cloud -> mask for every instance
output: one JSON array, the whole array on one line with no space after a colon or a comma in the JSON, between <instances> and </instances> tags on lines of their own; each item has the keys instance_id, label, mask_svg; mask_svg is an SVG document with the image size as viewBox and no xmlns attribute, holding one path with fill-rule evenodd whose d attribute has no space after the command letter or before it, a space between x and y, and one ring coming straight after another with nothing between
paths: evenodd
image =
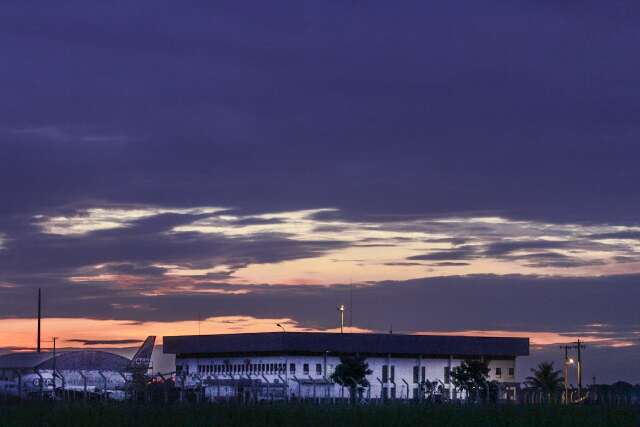
<instances>
[{"instance_id":1,"label":"cloud","mask_svg":"<svg viewBox=\"0 0 640 427\"><path fill-rule=\"evenodd\" d=\"M569 241L559 241L537 240L532 241L504 241L492 243L485 248L484 252L485 256L496 257L507 255L512 255L514 252L526 250L553 249L560 249L575 245L575 242Z\"/></svg>"},{"instance_id":2,"label":"cloud","mask_svg":"<svg viewBox=\"0 0 640 427\"><path fill-rule=\"evenodd\" d=\"M62 143L67 142L101 144L124 144L134 139L125 135L100 133L100 131L92 130L87 127L77 127L49 125L47 126L31 126L7 130L9 133L19 138L23 138L27 139L31 137L48 141Z\"/></svg>"},{"instance_id":3,"label":"cloud","mask_svg":"<svg viewBox=\"0 0 640 427\"><path fill-rule=\"evenodd\" d=\"M64 10L43 9L36 1L23 11L10 2L1 5L0 24L8 36L2 53L13 66L4 77L13 84L0 101L4 119L2 141L4 155L0 167L1 212L32 215L49 207L90 200L170 206L231 206L255 213L335 206L357 220L481 214L547 222L635 224L640 200L633 184L640 178L632 160L638 155L636 120L634 36L639 32L629 8L590 3L576 14L561 8L535 8L492 1L481 9L469 0L462 4L410 2L393 8L380 2L366 4L289 4L267 9L257 1L244 11L229 3L206 7L207 13L176 15L166 8L150 8L150 2L99 9L78 3ZM580 35L586 27L597 33L597 44ZM25 51L35 52L28 62L23 57ZM575 161L576 146L580 146L580 161ZM584 94L578 106L574 94ZM446 22L460 23L455 31ZM150 31L148 22L160 23ZM534 63L536 79L530 78Z\"/></svg>"},{"instance_id":4,"label":"cloud","mask_svg":"<svg viewBox=\"0 0 640 427\"><path fill-rule=\"evenodd\" d=\"M444 262L439 262L432 264L428 264L432 266L445 267L451 267L466 266L470 265L469 263L465 262L456 262L442 261Z\"/></svg>"},{"instance_id":5,"label":"cloud","mask_svg":"<svg viewBox=\"0 0 640 427\"><path fill-rule=\"evenodd\" d=\"M594 240L605 239L611 239L634 240L640 240L640 230L627 230L623 231L613 232L606 233L594 234L587 236L589 238Z\"/></svg>"},{"instance_id":6,"label":"cloud","mask_svg":"<svg viewBox=\"0 0 640 427\"><path fill-rule=\"evenodd\" d=\"M586 260L568 256L559 253L549 252L545 252L543 253L530 253L523 255L514 256L513 258L517 258L518 260L525 261L524 265L536 268L555 267L566 268L588 266L598 266L606 264L603 260L597 259Z\"/></svg>"},{"instance_id":7,"label":"cloud","mask_svg":"<svg viewBox=\"0 0 640 427\"><path fill-rule=\"evenodd\" d=\"M107 340L98 340L76 339L67 339L64 341L71 343L80 343L87 346L104 345L117 345L132 344L136 344L142 342L142 340L130 339L123 339L117 340L119 339Z\"/></svg>"},{"instance_id":8,"label":"cloud","mask_svg":"<svg viewBox=\"0 0 640 427\"><path fill-rule=\"evenodd\" d=\"M468 245L466 246L461 246L454 249L442 251L436 251L420 255L411 256L406 259L410 260L424 260L428 261L441 260L467 260L477 258L479 257L478 248L474 246Z\"/></svg>"},{"instance_id":9,"label":"cloud","mask_svg":"<svg viewBox=\"0 0 640 427\"><path fill-rule=\"evenodd\" d=\"M0 99L0 234L0 283L0 312L33 315L32 290L39 285L57 295L49 308L62 316L95 309L95 316L134 316L121 307L149 307L138 316L168 316L178 300L187 305L207 301L224 311L238 301L251 301L237 309L262 311L255 295L279 292L278 298L306 306L320 288L334 299L322 312L341 298L332 284L348 281L374 283L383 302L401 282L410 290L423 275L468 275L493 272L492 280L518 272L533 276L581 275L587 285L595 278L640 272L638 226L640 169L637 118L640 96L637 81L638 4L631 2L611 4L589 0L578 9L568 6L540 7L520 2L409 2L391 6L384 2L290 2L275 6L255 1L247 7L224 1L179 14L145 0L106 6L73 1L69 7L52 8L41 2L1 2L0 22L6 86ZM455 285L431 292L396 301L416 312L435 310L441 317L427 317L434 325L473 304ZM496 300L517 320L510 307L524 297L522 289L474 279L494 300L479 299L491 308ZM628 300L613 288L599 288L598 301ZM426 307L422 295L447 306L447 313ZM549 300L569 278L561 278L546 289ZM228 211L200 212L199 207L224 207ZM376 313L386 308L371 301ZM566 324L575 321L555 312Z\"/></svg>"}]
</instances>

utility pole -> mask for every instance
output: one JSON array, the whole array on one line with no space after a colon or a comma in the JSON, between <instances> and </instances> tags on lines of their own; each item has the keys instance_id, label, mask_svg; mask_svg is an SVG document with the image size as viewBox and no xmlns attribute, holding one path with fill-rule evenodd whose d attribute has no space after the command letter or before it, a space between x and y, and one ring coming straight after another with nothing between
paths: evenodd
<instances>
[{"instance_id":1,"label":"utility pole","mask_svg":"<svg viewBox=\"0 0 640 427\"><path fill-rule=\"evenodd\" d=\"M349 310L349 327L352 328L353 326L353 284L351 280L350 282L350 291Z\"/></svg>"},{"instance_id":2,"label":"utility pole","mask_svg":"<svg viewBox=\"0 0 640 427\"><path fill-rule=\"evenodd\" d=\"M568 351L571 346L565 345L559 347L564 349L563 373L564 381L564 404L568 404L570 400L569 397L568 383L569 369L569 365L573 364L573 359L570 359L568 355Z\"/></svg>"},{"instance_id":3,"label":"utility pole","mask_svg":"<svg viewBox=\"0 0 640 427\"><path fill-rule=\"evenodd\" d=\"M578 377L578 381L579 395L582 396L582 369L581 354L581 350L584 346L584 344L578 339L576 343L578 360L577 361Z\"/></svg>"},{"instance_id":4,"label":"utility pole","mask_svg":"<svg viewBox=\"0 0 640 427\"><path fill-rule=\"evenodd\" d=\"M56 343L57 337L53 336L55 337L52 337L53 343L53 370L52 374L53 386L53 393L55 397L56 387Z\"/></svg>"},{"instance_id":5,"label":"utility pole","mask_svg":"<svg viewBox=\"0 0 640 427\"><path fill-rule=\"evenodd\" d=\"M37 353L41 353L41 288L38 288L38 294L37 315Z\"/></svg>"},{"instance_id":6,"label":"utility pole","mask_svg":"<svg viewBox=\"0 0 640 427\"><path fill-rule=\"evenodd\" d=\"M582 397L582 384L583 370L581 356L582 349L586 348L585 347L584 342L579 339L577 341L570 344L571 345L560 346L565 349L565 363L570 360L568 357L568 349L577 349L577 360L576 362L577 366L578 388L579 393L579 397Z\"/></svg>"},{"instance_id":7,"label":"utility pole","mask_svg":"<svg viewBox=\"0 0 640 427\"><path fill-rule=\"evenodd\" d=\"M344 312L345 308L343 304L341 304L338 308L340 324L340 331L341 335L343 333L344 325Z\"/></svg>"}]
</instances>

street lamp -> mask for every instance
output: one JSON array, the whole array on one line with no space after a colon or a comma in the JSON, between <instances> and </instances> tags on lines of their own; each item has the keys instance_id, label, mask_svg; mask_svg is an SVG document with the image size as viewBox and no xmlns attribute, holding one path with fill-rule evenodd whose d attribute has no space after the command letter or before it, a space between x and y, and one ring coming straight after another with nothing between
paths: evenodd
<instances>
[{"instance_id":1,"label":"street lamp","mask_svg":"<svg viewBox=\"0 0 640 427\"><path fill-rule=\"evenodd\" d=\"M564 368L564 398L565 404L569 404L568 380L569 366L574 364L575 362L573 358L566 357L565 359Z\"/></svg>"},{"instance_id":2,"label":"street lamp","mask_svg":"<svg viewBox=\"0 0 640 427\"><path fill-rule=\"evenodd\" d=\"M341 335L343 333L344 325L344 313L345 309L344 305L341 304L338 308L340 325L340 331Z\"/></svg>"},{"instance_id":3,"label":"street lamp","mask_svg":"<svg viewBox=\"0 0 640 427\"><path fill-rule=\"evenodd\" d=\"M286 333L286 331L284 327L279 323L277 323L276 326L282 329L283 333Z\"/></svg>"}]
</instances>

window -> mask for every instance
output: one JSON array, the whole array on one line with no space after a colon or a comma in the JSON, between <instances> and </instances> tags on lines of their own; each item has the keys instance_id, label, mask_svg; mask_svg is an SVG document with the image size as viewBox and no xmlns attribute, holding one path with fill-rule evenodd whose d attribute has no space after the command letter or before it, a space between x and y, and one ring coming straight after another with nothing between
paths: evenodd
<instances>
[{"instance_id":1,"label":"window","mask_svg":"<svg viewBox=\"0 0 640 427\"><path fill-rule=\"evenodd\" d=\"M383 365L382 368L382 382L384 383L388 382L389 378L388 371L388 365Z\"/></svg>"},{"instance_id":2,"label":"window","mask_svg":"<svg viewBox=\"0 0 640 427\"><path fill-rule=\"evenodd\" d=\"M511 377L515 376L514 375L514 369L515 368L512 367L508 368L508 375Z\"/></svg>"},{"instance_id":3,"label":"window","mask_svg":"<svg viewBox=\"0 0 640 427\"><path fill-rule=\"evenodd\" d=\"M295 363L290 363L289 368L290 374L295 374L296 370L296 366Z\"/></svg>"},{"instance_id":4,"label":"window","mask_svg":"<svg viewBox=\"0 0 640 427\"><path fill-rule=\"evenodd\" d=\"M306 375L310 374L309 373L309 365L310 364L307 363L303 364L303 373Z\"/></svg>"},{"instance_id":5,"label":"window","mask_svg":"<svg viewBox=\"0 0 640 427\"><path fill-rule=\"evenodd\" d=\"M419 381L419 368L418 366L414 366L413 369L413 383L418 383Z\"/></svg>"},{"instance_id":6,"label":"window","mask_svg":"<svg viewBox=\"0 0 640 427\"><path fill-rule=\"evenodd\" d=\"M500 367L496 367L498 368L495 368L495 373L496 377L501 377L502 375L502 369Z\"/></svg>"},{"instance_id":7,"label":"window","mask_svg":"<svg viewBox=\"0 0 640 427\"><path fill-rule=\"evenodd\" d=\"M426 379L426 368L427 367L423 366L421 368L421 379L423 383Z\"/></svg>"},{"instance_id":8,"label":"window","mask_svg":"<svg viewBox=\"0 0 640 427\"><path fill-rule=\"evenodd\" d=\"M450 372L451 368L449 366L445 366L447 367L444 367L444 383L446 384L450 384Z\"/></svg>"},{"instance_id":9,"label":"window","mask_svg":"<svg viewBox=\"0 0 640 427\"><path fill-rule=\"evenodd\" d=\"M391 365L390 375L391 377L390 381L393 382L394 382L395 378L395 366L393 365Z\"/></svg>"},{"instance_id":10,"label":"window","mask_svg":"<svg viewBox=\"0 0 640 427\"><path fill-rule=\"evenodd\" d=\"M322 365L318 363L317 365L316 363L316 375L322 375Z\"/></svg>"}]
</instances>

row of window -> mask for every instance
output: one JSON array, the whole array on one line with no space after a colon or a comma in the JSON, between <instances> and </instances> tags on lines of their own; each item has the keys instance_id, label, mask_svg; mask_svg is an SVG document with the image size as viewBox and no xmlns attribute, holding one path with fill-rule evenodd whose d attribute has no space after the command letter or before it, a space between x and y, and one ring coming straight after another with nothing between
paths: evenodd
<instances>
[{"instance_id":1,"label":"row of window","mask_svg":"<svg viewBox=\"0 0 640 427\"><path fill-rule=\"evenodd\" d=\"M382 381L386 383L387 381L394 382L395 380L395 365L382 365ZM418 383L426 381L426 366L413 366L413 383ZM450 376L451 370L449 366L445 366L444 369L444 384L450 384ZM495 377L502 377L502 368L498 367L495 370ZM514 377L514 367L508 367L508 377Z\"/></svg>"},{"instance_id":2,"label":"row of window","mask_svg":"<svg viewBox=\"0 0 640 427\"><path fill-rule=\"evenodd\" d=\"M218 364L198 365L198 373L203 374L254 374L258 375L263 374L284 374L286 370L286 363L260 363L256 364L248 362L243 364L232 364L228 363L222 364ZM310 371L309 364L305 362L302 366L302 373L305 375L309 375ZM315 371L316 375L322 375L322 364L319 363L315 365ZM296 363L289 363L289 371L292 375L296 374Z\"/></svg>"},{"instance_id":3,"label":"row of window","mask_svg":"<svg viewBox=\"0 0 640 427\"><path fill-rule=\"evenodd\" d=\"M495 369L495 376L497 377L501 377L502 375L502 368L498 367L496 368ZM508 370L508 375L509 377L513 377L514 375L514 369L513 367L509 367Z\"/></svg>"},{"instance_id":4,"label":"row of window","mask_svg":"<svg viewBox=\"0 0 640 427\"><path fill-rule=\"evenodd\" d=\"M256 375L265 374L271 375L276 374L284 374L286 370L286 363L260 363L256 364L247 362L243 364L229 364L231 363L208 365L198 365L198 372L201 374L254 374ZM382 370L381 374L383 382L395 382L395 365L382 365ZM426 380L426 366L413 366L413 383L418 383ZM446 366L444 369L444 384L450 384L450 367ZM302 375L310 375L310 366L307 362L302 365ZM322 375L323 371L322 364L318 363L315 366L315 375ZM292 375L296 374L296 363L289 363L289 373ZM502 368L498 367L495 370L495 377L502 377ZM514 377L514 368L509 366L508 371L508 377Z\"/></svg>"}]
</instances>

